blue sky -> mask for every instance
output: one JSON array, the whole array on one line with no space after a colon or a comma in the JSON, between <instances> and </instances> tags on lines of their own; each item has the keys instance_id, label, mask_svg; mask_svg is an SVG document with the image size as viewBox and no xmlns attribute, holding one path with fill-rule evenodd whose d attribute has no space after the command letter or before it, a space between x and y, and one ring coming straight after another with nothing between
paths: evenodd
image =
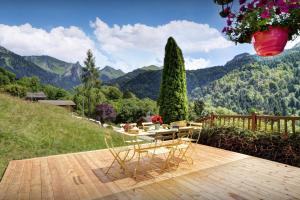
<instances>
[{"instance_id":1,"label":"blue sky","mask_svg":"<svg viewBox=\"0 0 300 200\"><path fill-rule=\"evenodd\" d=\"M83 61L87 49L92 49L96 57L97 66L101 67L108 65L127 71L151 64L162 65L165 43L168 36L173 36L183 50L187 69L195 69L224 64L235 55L245 52L254 53L252 45L235 45L227 41L224 36L220 33L225 22L218 14L220 7L214 4L212 0L150 0L111 0L107 1L101 0L86 0L82 1L76 0L46 1L2 0L0 16L0 45L22 55L49 55L70 62Z\"/></svg>"}]
</instances>

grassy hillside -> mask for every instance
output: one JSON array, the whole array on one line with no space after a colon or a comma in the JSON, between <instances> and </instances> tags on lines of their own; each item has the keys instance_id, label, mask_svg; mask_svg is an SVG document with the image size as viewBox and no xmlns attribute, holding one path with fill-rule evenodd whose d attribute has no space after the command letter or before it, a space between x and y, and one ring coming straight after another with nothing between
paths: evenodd
<instances>
[{"instance_id":1,"label":"grassy hillside","mask_svg":"<svg viewBox=\"0 0 300 200\"><path fill-rule=\"evenodd\" d=\"M100 149L105 148L103 133L110 130L101 128L96 124L83 120L73 118L70 113L63 108L48 105L26 102L17 98L14 98L0 93L0 180L9 161L15 159L21 159L42 156L72 152ZM114 138L116 144L120 145L122 140L117 134Z\"/></svg>"}]
</instances>

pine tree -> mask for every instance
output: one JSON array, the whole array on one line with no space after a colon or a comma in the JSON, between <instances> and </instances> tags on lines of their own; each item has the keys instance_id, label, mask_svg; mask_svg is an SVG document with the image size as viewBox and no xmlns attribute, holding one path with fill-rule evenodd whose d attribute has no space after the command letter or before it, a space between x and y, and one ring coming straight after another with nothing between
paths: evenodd
<instances>
[{"instance_id":1,"label":"pine tree","mask_svg":"<svg viewBox=\"0 0 300 200\"><path fill-rule=\"evenodd\" d=\"M184 63L184 60L181 49L177 46L176 41L170 36L166 45L165 50L164 67L163 69L160 93L158 101L159 108L159 112L163 119L164 123L169 123L173 121L183 120L187 119L188 115L188 104L186 86L186 75Z\"/></svg>"},{"instance_id":2,"label":"pine tree","mask_svg":"<svg viewBox=\"0 0 300 200\"><path fill-rule=\"evenodd\" d=\"M82 72L81 79L86 89L90 89L99 85L99 78L100 74L98 69L96 67L95 63L95 59L93 55L91 50L88 50L86 59L84 62L84 67L82 68Z\"/></svg>"},{"instance_id":3,"label":"pine tree","mask_svg":"<svg viewBox=\"0 0 300 200\"><path fill-rule=\"evenodd\" d=\"M92 88L97 87L101 84L100 83L99 79L100 73L95 64L95 59L93 55L91 50L88 50L86 59L84 62L84 66L82 69L81 80L84 86L85 92L85 96L87 97L88 101L88 114L90 117L92 112L91 99L91 92Z\"/></svg>"}]
</instances>

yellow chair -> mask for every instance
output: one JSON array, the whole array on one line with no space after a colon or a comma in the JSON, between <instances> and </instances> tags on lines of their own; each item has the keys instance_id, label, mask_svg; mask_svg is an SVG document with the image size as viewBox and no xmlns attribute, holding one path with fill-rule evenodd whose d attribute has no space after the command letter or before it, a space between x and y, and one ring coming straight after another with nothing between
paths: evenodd
<instances>
[{"instance_id":1,"label":"yellow chair","mask_svg":"<svg viewBox=\"0 0 300 200\"><path fill-rule=\"evenodd\" d=\"M161 168L166 168L167 165L169 165L169 162L173 154L174 150L173 145L174 147L174 140L176 135L176 131L174 130L166 130L162 131L157 131L154 137L154 142L153 142L146 144L136 143L134 146L134 150L138 157L137 164L135 169L134 176L136 179L136 175L138 170L140 166L140 161L142 157L143 154L147 154L147 156L152 155L150 161L150 163L152 163L155 157L160 155L164 155L165 159L165 161ZM167 143L164 142L168 139Z\"/></svg>"},{"instance_id":2,"label":"yellow chair","mask_svg":"<svg viewBox=\"0 0 300 200\"><path fill-rule=\"evenodd\" d=\"M185 159L188 163L189 164L193 164L193 162L192 158L187 156L186 154L190 147L191 147L192 139L191 139L193 132L194 127L181 127L183 128L179 128L178 131L177 135L179 143L175 149L179 151L178 158L181 160ZM190 159L191 163L189 161ZM179 166L179 161L178 164Z\"/></svg>"},{"instance_id":3,"label":"yellow chair","mask_svg":"<svg viewBox=\"0 0 300 200\"><path fill-rule=\"evenodd\" d=\"M127 168L126 163L132 159L129 154L133 149L127 146L119 147L114 147L113 142L113 140L110 134L108 133L106 133L104 138L106 146L109 150L112 155L113 155L114 159L113 161L105 173L106 175L109 172L115 162L117 162L120 166L124 173L127 173Z\"/></svg>"},{"instance_id":4,"label":"yellow chair","mask_svg":"<svg viewBox=\"0 0 300 200\"><path fill-rule=\"evenodd\" d=\"M153 148L148 149L147 152L152 155L151 161L153 161L154 157L160 155L164 155L165 157L165 161L162 167L162 169L167 167L167 165L169 165L171 159L176 148L176 143L175 139L176 135L176 131L174 130L166 130L162 131L156 132L154 139L154 143L152 147Z\"/></svg>"},{"instance_id":5,"label":"yellow chair","mask_svg":"<svg viewBox=\"0 0 300 200\"><path fill-rule=\"evenodd\" d=\"M171 128L174 127L186 127L187 125L187 124L186 120L182 120L180 121L171 122L170 124Z\"/></svg>"}]
</instances>

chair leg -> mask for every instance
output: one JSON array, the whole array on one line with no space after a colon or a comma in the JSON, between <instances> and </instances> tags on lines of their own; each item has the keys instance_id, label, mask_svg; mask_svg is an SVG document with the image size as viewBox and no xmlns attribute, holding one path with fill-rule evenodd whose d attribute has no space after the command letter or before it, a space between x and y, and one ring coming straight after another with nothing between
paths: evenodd
<instances>
[{"instance_id":1,"label":"chair leg","mask_svg":"<svg viewBox=\"0 0 300 200\"><path fill-rule=\"evenodd\" d=\"M109 171L113 165L116 160L116 159L115 157L113 161L105 173L106 174L108 174Z\"/></svg>"},{"instance_id":2,"label":"chair leg","mask_svg":"<svg viewBox=\"0 0 300 200\"><path fill-rule=\"evenodd\" d=\"M136 180L137 176L137 172L140 164L140 151L138 154L138 159L136 167L134 173L134 177Z\"/></svg>"}]
</instances>

